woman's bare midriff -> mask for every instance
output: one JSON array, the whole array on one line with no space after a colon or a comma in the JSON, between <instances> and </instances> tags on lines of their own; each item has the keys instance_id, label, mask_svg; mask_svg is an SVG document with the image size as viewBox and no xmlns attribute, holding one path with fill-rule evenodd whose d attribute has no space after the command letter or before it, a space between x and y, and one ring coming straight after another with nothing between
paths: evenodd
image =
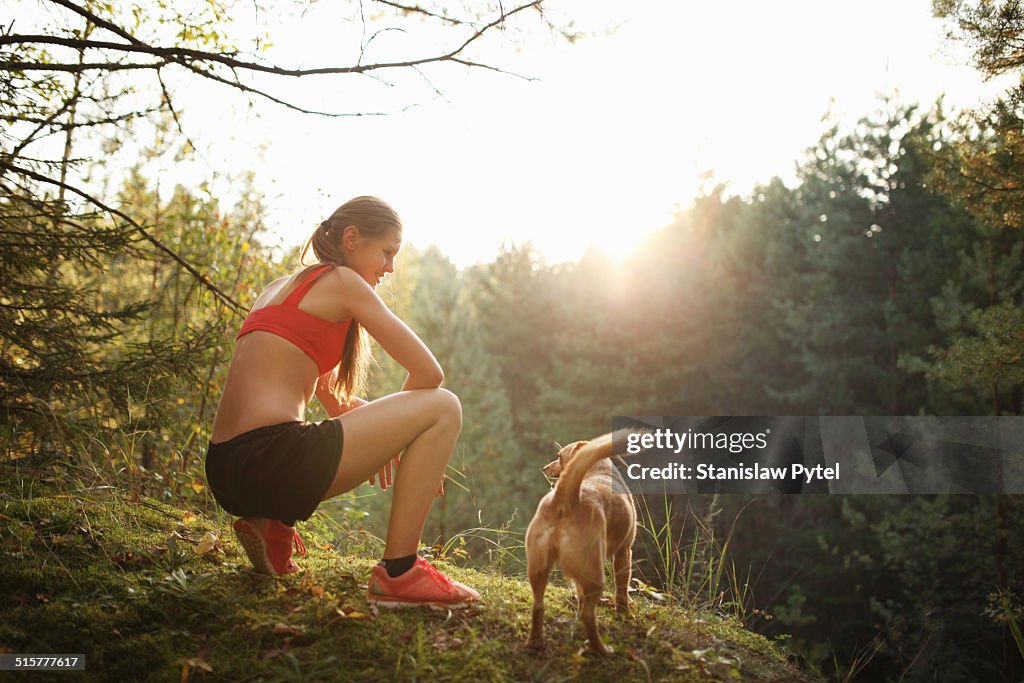
<instances>
[{"instance_id":1,"label":"woman's bare midriff","mask_svg":"<svg viewBox=\"0 0 1024 683\"><path fill-rule=\"evenodd\" d=\"M254 331L238 339L214 422L211 440L215 443L221 443L253 429L285 422L303 420L306 406L314 394L318 373L318 369L314 361L300 349L283 338L266 331Z\"/></svg>"},{"instance_id":2,"label":"woman's bare midriff","mask_svg":"<svg viewBox=\"0 0 1024 683\"><path fill-rule=\"evenodd\" d=\"M319 372L317 365L306 353L285 339L267 331L255 331L238 338L212 429L211 442L221 443L253 429L285 422L303 420L306 406L313 397ZM256 300L253 310L282 302L297 283L291 277L283 277L271 283ZM325 315L324 302L319 300L316 291L320 284L316 282L299 307L314 315ZM309 311L311 301L317 307Z\"/></svg>"}]
</instances>

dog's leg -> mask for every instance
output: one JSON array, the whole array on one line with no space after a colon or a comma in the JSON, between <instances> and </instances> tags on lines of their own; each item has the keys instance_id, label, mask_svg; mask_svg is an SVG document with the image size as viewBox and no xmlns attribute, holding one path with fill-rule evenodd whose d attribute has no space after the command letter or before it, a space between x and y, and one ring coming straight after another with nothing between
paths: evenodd
<instances>
[{"instance_id":1,"label":"dog's leg","mask_svg":"<svg viewBox=\"0 0 1024 683\"><path fill-rule=\"evenodd\" d=\"M601 639L599 634L596 611L604 588L604 544L603 538L572 558L562 558L562 567L565 574L572 577L576 585L579 602L579 614L584 626L590 649L597 654L606 655L612 653L612 649L606 646Z\"/></svg>"},{"instance_id":2,"label":"dog's leg","mask_svg":"<svg viewBox=\"0 0 1024 683\"><path fill-rule=\"evenodd\" d=\"M611 654L613 650L604 644L599 635L596 616L596 609L603 591L603 586L599 583L582 586L581 616L587 635L590 649L598 654L605 655Z\"/></svg>"},{"instance_id":3,"label":"dog's leg","mask_svg":"<svg viewBox=\"0 0 1024 683\"><path fill-rule=\"evenodd\" d=\"M629 613L630 607L628 592L629 585L631 578L631 571L632 551L630 546L626 545L617 552L613 558L613 566L614 570L616 594L615 605L617 610L621 613Z\"/></svg>"},{"instance_id":4,"label":"dog's leg","mask_svg":"<svg viewBox=\"0 0 1024 683\"><path fill-rule=\"evenodd\" d=\"M543 557L529 563L528 573L534 599L532 611L532 621L530 634L527 643L527 647L533 649L541 649L544 644L544 596L550 573L553 567L553 562L547 557ZM533 560L534 558L528 555L528 559Z\"/></svg>"}]
</instances>

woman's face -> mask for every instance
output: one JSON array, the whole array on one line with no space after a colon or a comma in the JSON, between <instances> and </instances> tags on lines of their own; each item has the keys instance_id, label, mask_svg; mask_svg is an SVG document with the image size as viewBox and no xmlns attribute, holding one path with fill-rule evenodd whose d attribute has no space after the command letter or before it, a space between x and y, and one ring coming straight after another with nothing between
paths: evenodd
<instances>
[{"instance_id":1,"label":"woman's face","mask_svg":"<svg viewBox=\"0 0 1024 683\"><path fill-rule=\"evenodd\" d=\"M376 237L365 237L356 230L356 236L351 240L347 227L344 241L347 265L358 273L372 287L376 287L386 274L394 272L394 259L401 247L401 234L397 231L392 231Z\"/></svg>"}]
</instances>

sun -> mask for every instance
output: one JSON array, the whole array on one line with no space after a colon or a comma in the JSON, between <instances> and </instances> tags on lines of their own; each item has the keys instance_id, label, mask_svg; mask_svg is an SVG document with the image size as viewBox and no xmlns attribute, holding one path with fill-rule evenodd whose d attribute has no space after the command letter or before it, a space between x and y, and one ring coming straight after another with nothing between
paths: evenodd
<instances>
[{"instance_id":1,"label":"sun","mask_svg":"<svg viewBox=\"0 0 1024 683\"><path fill-rule=\"evenodd\" d=\"M606 257L616 270L621 269L630 258L636 255L646 238L651 234L652 230L611 230L605 233L594 236L589 243Z\"/></svg>"}]
</instances>

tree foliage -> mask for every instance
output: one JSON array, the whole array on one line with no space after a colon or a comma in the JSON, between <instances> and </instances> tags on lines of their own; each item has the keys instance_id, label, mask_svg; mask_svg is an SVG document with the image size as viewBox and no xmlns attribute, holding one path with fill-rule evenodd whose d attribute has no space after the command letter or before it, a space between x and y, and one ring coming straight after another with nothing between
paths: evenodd
<instances>
[{"instance_id":1,"label":"tree foliage","mask_svg":"<svg viewBox=\"0 0 1024 683\"><path fill-rule=\"evenodd\" d=\"M949 148L937 168L937 180L945 190L957 197L970 211L995 227L1024 228L1024 78L991 105L972 112L959 123L960 138L957 144ZM988 78L1010 74L1017 79L1024 74L1024 52L1020 47L1024 32L1024 8L1018 0L933 0L933 13L947 21L948 35L951 39L964 41L974 52L974 65Z\"/></svg>"},{"instance_id":2,"label":"tree foliage","mask_svg":"<svg viewBox=\"0 0 1024 683\"><path fill-rule=\"evenodd\" d=\"M1020 240L999 233L1004 230L1019 233L1024 224L1024 54L1020 47L1024 35L1024 8L1018 0L933 0L933 13L947 22L949 38L966 42L973 51L975 65L986 77L1011 76L1018 82L990 105L966 113L955 123L952 144L936 147L933 183L980 220L986 241L975 247L973 274L988 296L984 303L951 301L956 292L945 291L947 310L966 309L959 332L951 343L934 351L939 363L932 375L959 385L986 385L991 395L992 410L998 415L1006 409L1020 413L1024 390L1019 375L1024 366L1019 353L1001 348L1016 343L1024 298L1019 272L1022 256Z\"/></svg>"}]
</instances>

